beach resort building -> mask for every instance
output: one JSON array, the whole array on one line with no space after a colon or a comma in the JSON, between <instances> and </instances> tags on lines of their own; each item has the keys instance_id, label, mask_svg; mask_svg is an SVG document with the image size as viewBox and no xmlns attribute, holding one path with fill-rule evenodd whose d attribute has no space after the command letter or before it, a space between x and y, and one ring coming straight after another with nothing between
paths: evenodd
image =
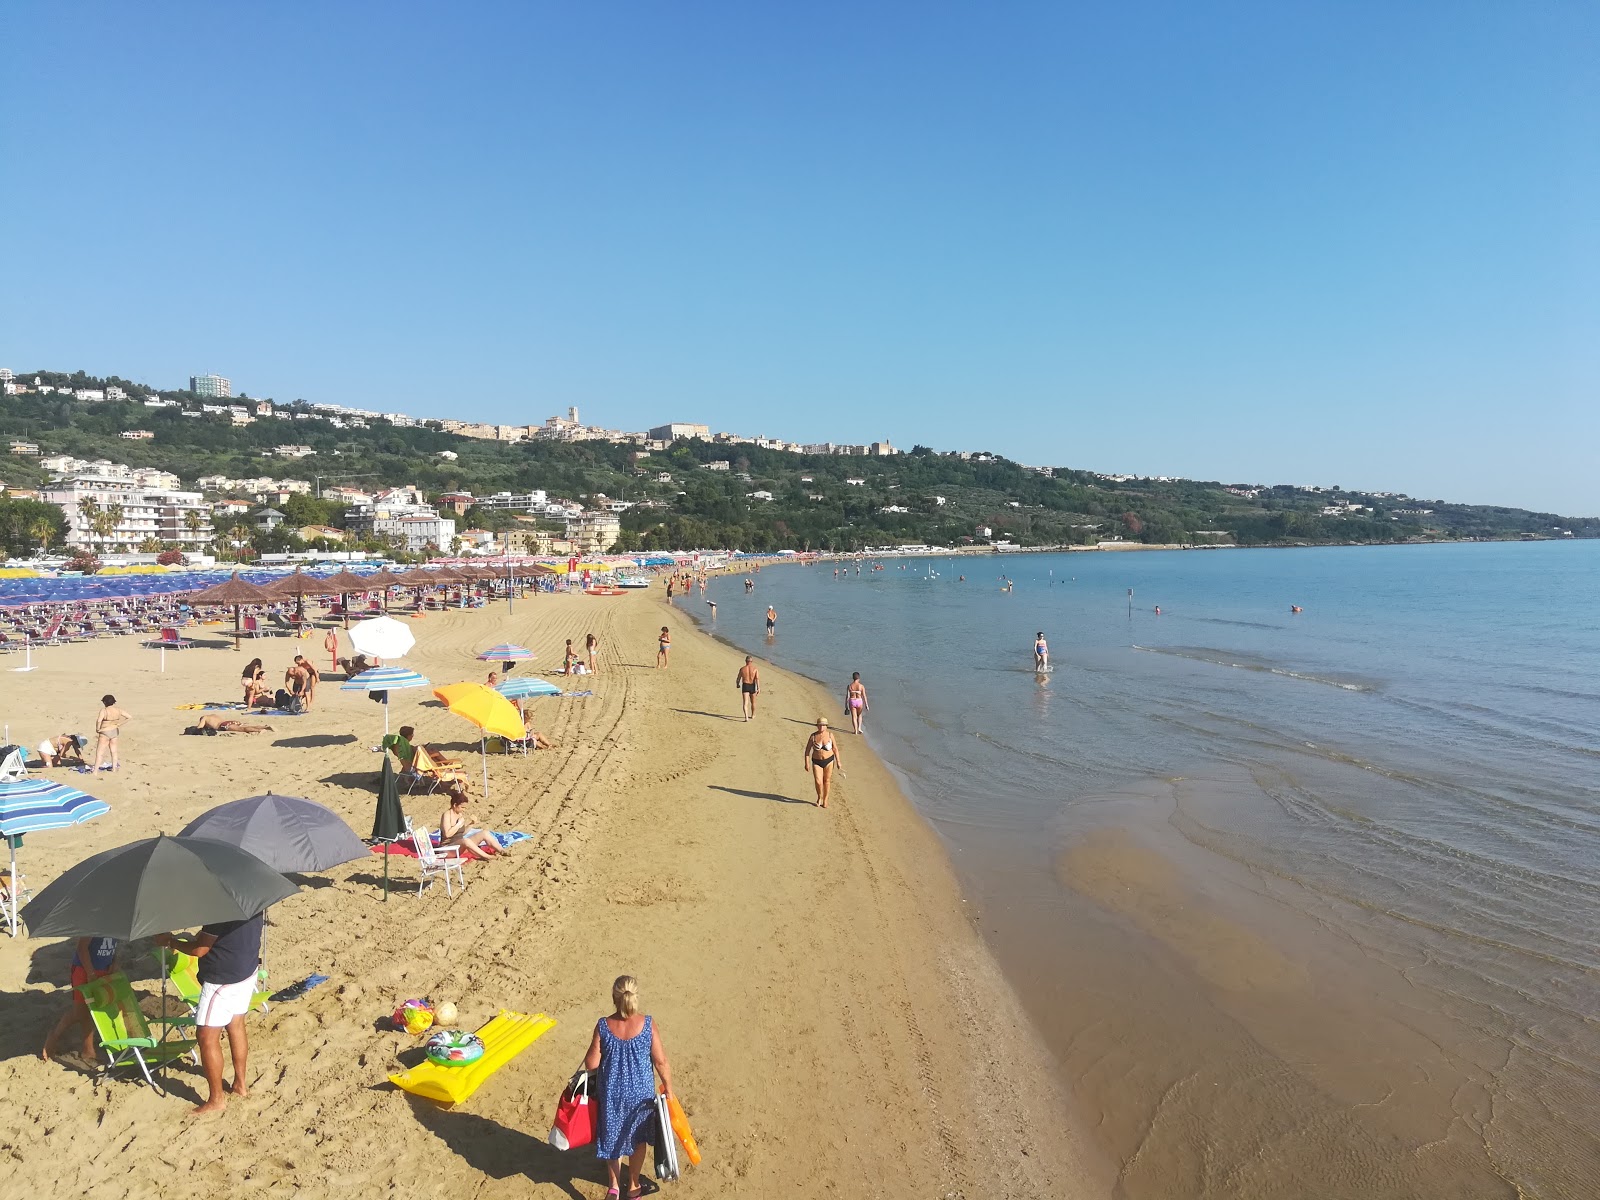
<instances>
[{"instance_id":1,"label":"beach resort building","mask_svg":"<svg viewBox=\"0 0 1600 1200\"><path fill-rule=\"evenodd\" d=\"M214 374L205 374L189 377L190 391L198 396L228 398L233 396L231 380Z\"/></svg>"},{"instance_id":2,"label":"beach resort building","mask_svg":"<svg viewBox=\"0 0 1600 1200\"><path fill-rule=\"evenodd\" d=\"M128 474L86 472L70 474L51 483L41 494L41 498L62 508L67 523L66 539L67 545L102 550L132 550L149 538L188 549L202 549L212 541L211 512L200 493L148 486ZM95 521L105 514L120 514L120 519L103 531L95 529Z\"/></svg>"},{"instance_id":3,"label":"beach resort building","mask_svg":"<svg viewBox=\"0 0 1600 1200\"><path fill-rule=\"evenodd\" d=\"M568 517L565 523L566 538L583 554L607 553L620 537L620 519L614 514L606 512L583 512Z\"/></svg>"}]
</instances>

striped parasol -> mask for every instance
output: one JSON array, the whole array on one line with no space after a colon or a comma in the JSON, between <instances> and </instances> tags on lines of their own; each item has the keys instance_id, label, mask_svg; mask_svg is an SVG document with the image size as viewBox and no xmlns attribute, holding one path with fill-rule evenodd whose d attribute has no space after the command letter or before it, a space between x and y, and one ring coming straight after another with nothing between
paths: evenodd
<instances>
[{"instance_id":1,"label":"striped parasol","mask_svg":"<svg viewBox=\"0 0 1600 1200\"><path fill-rule=\"evenodd\" d=\"M430 681L415 671L400 667L377 667L360 673L340 685L340 690L365 691L387 691L428 686Z\"/></svg>"},{"instance_id":2,"label":"striped parasol","mask_svg":"<svg viewBox=\"0 0 1600 1200\"><path fill-rule=\"evenodd\" d=\"M527 648L513 644L499 644L478 654L477 659L487 661L513 662L531 659L535 657L535 653Z\"/></svg>"},{"instance_id":3,"label":"striped parasol","mask_svg":"<svg viewBox=\"0 0 1600 1200\"><path fill-rule=\"evenodd\" d=\"M429 686L430 681L415 671L399 667L378 667L359 673L340 685L340 690L363 691L369 693L383 693L384 719L384 732L387 737L389 730L389 703L387 695L390 691Z\"/></svg>"},{"instance_id":4,"label":"striped parasol","mask_svg":"<svg viewBox=\"0 0 1600 1200\"><path fill-rule=\"evenodd\" d=\"M563 691L560 687L536 676L525 676L519 678L506 680L496 686L495 690L508 699L514 700L540 696L560 695Z\"/></svg>"},{"instance_id":5,"label":"striped parasol","mask_svg":"<svg viewBox=\"0 0 1600 1200\"><path fill-rule=\"evenodd\" d=\"M0 783L0 836L6 837L10 850L10 871L6 887L0 891L0 915L5 921L12 936L17 933L20 886L16 855L23 834L73 826L110 811L108 804L73 787L43 779L28 778Z\"/></svg>"}]
</instances>

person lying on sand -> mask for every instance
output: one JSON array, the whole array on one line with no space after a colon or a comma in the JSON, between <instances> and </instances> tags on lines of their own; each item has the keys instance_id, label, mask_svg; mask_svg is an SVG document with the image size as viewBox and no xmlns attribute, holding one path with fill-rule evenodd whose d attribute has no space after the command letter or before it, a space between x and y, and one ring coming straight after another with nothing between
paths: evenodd
<instances>
[{"instance_id":1,"label":"person lying on sand","mask_svg":"<svg viewBox=\"0 0 1600 1200\"><path fill-rule=\"evenodd\" d=\"M196 724L185 729L185 735L214 735L220 733L256 733L273 730L270 725L252 724L218 714L205 714L198 718Z\"/></svg>"}]
</instances>

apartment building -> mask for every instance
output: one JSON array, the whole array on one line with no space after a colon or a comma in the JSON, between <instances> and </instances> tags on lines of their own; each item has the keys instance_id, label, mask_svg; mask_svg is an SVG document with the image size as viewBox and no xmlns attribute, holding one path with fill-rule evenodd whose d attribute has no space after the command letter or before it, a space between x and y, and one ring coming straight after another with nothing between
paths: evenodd
<instances>
[{"instance_id":1,"label":"apartment building","mask_svg":"<svg viewBox=\"0 0 1600 1200\"><path fill-rule=\"evenodd\" d=\"M140 483L130 473L125 476L83 471L56 480L41 492L41 499L61 507L67 522L67 545L114 551L132 551L149 537L187 549L203 549L212 539L211 512L200 493L159 488ZM102 537L95 532L85 511L85 500L104 513L119 505L122 516L108 536Z\"/></svg>"},{"instance_id":2,"label":"apartment building","mask_svg":"<svg viewBox=\"0 0 1600 1200\"><path fill-rule=\"evenodd\" d=\"M584 512L568 517L565 523L566 538L583 554L606 553L615 545L621 535L620 520L615 514L605 512Z\"/></svg>"},{"instance_id":3,"label":"apartment building","mask_svg":"<svg viewBox=\"0 0 1600 1200\"><path fill-rule=\"evenodd\" d=\"M708 425L689 423L671 423L648 429L647 439L654 441L670 442L679 439L695 439L710 440L711 435Z\"/></svg>"},{"instance_id":4,"label":"apartment building","mask_svg":"<svg viewBox=\"0 0 1600 1200\"><path fill-rule=\"evenodd\" d=\"M206 374L189 377L189 391L199 396L228 398L233 396L231 380L214 374Z\"/></svg>"}]
</instances>

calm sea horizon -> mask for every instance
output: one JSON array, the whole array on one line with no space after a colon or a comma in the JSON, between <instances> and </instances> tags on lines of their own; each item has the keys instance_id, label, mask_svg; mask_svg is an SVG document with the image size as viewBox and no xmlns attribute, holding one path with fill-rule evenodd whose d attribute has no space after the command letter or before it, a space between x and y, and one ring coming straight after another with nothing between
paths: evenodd
<instances>
[{"instance_id":1,"label":"calm sea horizon","mask_svg":"<svg viewBox=\"0 0 1600 1200\"><path fill-rule=\"evenodd\" d=\"M841 695L854 670L869 688L868 739L941 835L996 954L1049 1046L1090 1138L1116 1167L1124 1196L1249 1196L1582 1195L1600 1173L1600 1143L1589 1115L1600 1090L1600 958L1592 936L1599 920L1600 632L1588 611L1600 583L1600 544L1545 543L932 557L767 568L748 596L736 576L711 582L716 621L698 594L679 603L725 640L833 687L842 701L827 717L847 730ZM1036 632L1049 638L1053 671L1032 670ZM766 604L779 610L776 638L763 636Z\"/></svg>"}]
</instances>

